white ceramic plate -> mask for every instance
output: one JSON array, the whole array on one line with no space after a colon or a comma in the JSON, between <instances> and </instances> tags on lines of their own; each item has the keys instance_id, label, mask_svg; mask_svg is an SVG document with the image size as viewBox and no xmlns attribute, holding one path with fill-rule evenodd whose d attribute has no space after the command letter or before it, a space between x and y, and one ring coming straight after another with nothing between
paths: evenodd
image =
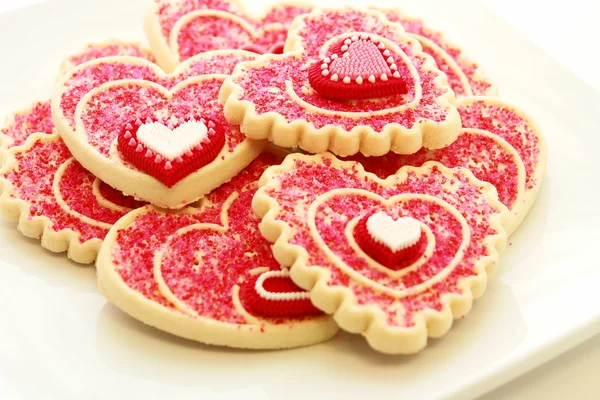
<instances>
[{"instance_id":1,"label":"white ceramic plate","mask_svg":"<svg viewBox=\"0 0 600 400\"><path fill-rule=\"evenodd\" d=\"M248 352L209 347L174 338L132 320L102 298L96 287L94 269L69 262L65 257L44 251L37 241L24 238L11 223L0 222L0 398L146 398L283 398L348 398L384 395L410 399L465 398L477 396L544 362L600 331L600 251L600 217L597 160L600 143L596 121L600 113L600 96L535 47L528 43L480 4L470 0L456 2L438 1L415 1L406 5L407 10L423 15L469 49L495 80L505 98L521 105L536 118L547 135L550 159L548 174L537 203L521 229L511 239L512 246L505 252L500 271L467 318L457 322L445 339L432 341L428 349L414 357L392 357L376 354L358 337L342 334L330 342L309 348L276 352ZM55 0L0 16L0 112L26 107L30 101L49 97L61 58L88 42L111 38L142 39L141 18L150 0Z\"/></svg>"}]
</instances>

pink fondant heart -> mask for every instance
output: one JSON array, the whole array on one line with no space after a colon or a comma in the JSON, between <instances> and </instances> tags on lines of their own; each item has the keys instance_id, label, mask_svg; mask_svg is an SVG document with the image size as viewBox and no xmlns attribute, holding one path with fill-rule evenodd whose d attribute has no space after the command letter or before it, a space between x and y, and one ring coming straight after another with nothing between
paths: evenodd
<instances>
[{"instance_id":1,"label":"pink fondant heart","mask_svg":"<svg viewBox=\"0 0 600 400\"><path fill-rule=\"evenodd\" d=\"M404 94L408 91L405 80L398 70L396 55L391 52L383 42L375 42L367 33L360 36L354 35L345 39L336 46L332 47L328 56L316 62L310 67L308 76L310 84L321 96L337 100L355 100L377 98L400 94Z\"/></svg>"},{"instance_id":2,"label":"pink fondant heart","mask_svg":"<svg viewBox=\"0 0 600 400\"><path fill-rule=\"evenodd\" d=\"M336 74L340 77L344 77L348 76L354 80L358 77L362 77L366 81L371 75L375 78L380 78L384 73L390 78L393 73L380 50L372 41L359 39L358 41L353 42L348 46L348 50L342 56L332 61L329 67L329 71L331 75Z\"/></svg>"}]
</instances>

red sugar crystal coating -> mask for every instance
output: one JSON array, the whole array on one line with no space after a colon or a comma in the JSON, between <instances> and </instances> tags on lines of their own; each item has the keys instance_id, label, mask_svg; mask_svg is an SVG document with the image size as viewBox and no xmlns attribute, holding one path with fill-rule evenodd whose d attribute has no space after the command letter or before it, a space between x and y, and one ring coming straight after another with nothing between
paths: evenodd
<instances>
[{"instance_id":1,"label":"red sugar crystal coating","mask_svg":"<svg viewBox=\"0 0 600 400\"><path fill-rule=\"evenodd\" d=\"M170 37L170 33L177 21L186 14L195 10L204 9L212 9L226 11L236 14L240 12L234 2L226 0L155 0L157 9L157 13L162 29L163 36L168 39Z\"/></svg>"},{"instance_id":2,"label":"red sugar crystal coating","mask_svg":"<svg viewBox=\"0 0 600 400\"><path fill-rule=\"evenodd\" d=\"M134 43L112 42L107 43L97 44L89 44L81 53L73 55L66 60L66 65L71 68L91 60L111 56L132 56L146 59L154 63L155 60L150 51L143 48L139 45Z\"/></svg>"},{"instance_id":3,"label":"red sugar crystal coating","mask_svg":"<svg viewBox=\"0 0 600 400\"><path fill-rule=\"evenodd\" d=\"M526 185L527 189L531 189L538 184L534 176L536 170L539 162L540 152L539 144L540 140L535 131L532 123L522 116L514 108L504 104L496 104L482 100L479 101L465 102L457 108L461 116L463 128L473 128L485 130L499 136L513 146L521 158L525 166L526 178Z\"/></svg>"},{"instance_id":4,"label":"red sugar crystal coating","mask_svg":"<svg viewBox=\"0 0 600 400\"><path fill-rule=\"evenodd\" d=\"M516 158L490 136L462 131L455 142L449 146L438 150L432 150L422 149L413 155L401 155L390 153L380 157L366 157L360 154L346 158L347 160L358 161L363 165L366 171L376 174L380 179L396 173L402 166L420 166L429 161L437 161L450 168L459 167L466 167L480 180L491 183L496 187L500 201L510 209L514 206L519 192L518 169L519 160Z\"/></svg>"},{"instance_id":5,"label":"red sugar crystal coating","mask_svg":"<svg viewBox=\"0 0 600 400\"><path fill-rule=\"evenodd\" d=\"M79 241L83 243L92 239L103 239L108 231L108 227L100 227L82 220L76 213L96 221L108 224L113 224L128 211L118 211L107 208L100 204L93 192L93 185L95 177L80 166L71 156L69 151L60 138L56 136L54 140L37 140L29 149L16 153L16 163L6 170L0 177L9 182L12 188L11 198L21 200L28 204L30 217L45 217L51 221L51 229L57 232L66 229L73 230L78 236ZM65 162L69 162L59 182L60 197L74 213L69 213L61 207L53 191L53 184L58 170Z\"/></svg>"},{"instance_id":6,"label":"red sugar crystal coating","mask_svg":"<svg viewBox=\"0 0 600 400\"><path fill-rule=\"evenodd\" d=\"M203 16L195 18L184 26L179 33L177 38L180 60L185 60L197 54L208 51L218 49L240 49L253 42L253 32L248 31L236 21L218 16Z\"/></svg>"},{"instance_id":7,"label":"red sugar crystal coating","mask_svg":"<svg viewBox=\"0 0 600 400\"><path fill-rule=\"evenodd\" d=\"M257 228L259 220L251 211L252 198L257 188L257 180L268 166L276 164L278 160L270 154L263 154L229 182L207 195L200 208L174 212L162 212L150 207L125 228L119 231L112 253L112 259L115 269L130 288L139 292L149 299L169 307L174 307L161 293L154 278L153 265L156 254L162 250L161 276L172 294L200 316L231 324L247 324L246 317L236 310L232 296L234 286L242 284L252 277L248 271L260 267L267 267L272 270L279 270L279 266L272 256L269 243L263 239ZM235 192L237 196L228 209L229 228L224 234L209 228L188 230L184 233L174 234L177 230L198 223L223 225L220 216L226 200ZM269 319L269 323L287 323L290 319Z\"/></svg>"},{"instance_id":8,"label":"red sugar crystal coating","mask_svg":"<svg viewBox=\"0 0 600 400\"><path fill-rule=\"evenodd\" d=\"M391 21L401 23L407 32L413 34L421 43L423 47L423 51L432 56L435 60L439 68L447 75L449 83L457 96L484 95L493 93L488 93L492 87L492 83L481 75L480 66L466 57L463 50L457 46L451 43L445 38L444 34L431 28L424 24L422 20L408 17L394 10L390 10L386 12L386 17ZM455 67L462 71L467 82L456 72ZM445 57L449 56L456 65L450 65ZM427 40L434 42L433 47Z\"/></svg>"},{"instance_id":9,"label":"red sugar crystal coating","mask_svg":"<svg viewBox=\"0 0 600 400\"><path fill-rule=\"evenodd\" d=\"M462 279L477 275L473 265L484 257L489 256L491 251L484 242L486 238L499 234L490 224L491 215L501 211L496 205L488 202L482 194L482 185L471 181L462 170L454 171L449 178L434 166L418 174L411 170L403 181L397 180L387 188L361 171L360 164L347 164L342 167L333 165L331 159L324 158L322 163L317 161L320 157L304 158L293 160L293 166L272 177L264 188L264 194L275 200L279 206L276 220L285 222L291 227L292 233L289 243L304 248L309 256L306 265L310 268L326 268L330 273L329 286L343 286L351 289L360 305L374 305L387 315L387 324L394 326L412 326L414 313L427 309L440 310L443 306L442 295L448 293L463 293L457 286ZM401 275L393 275L386 271L371 267L366 260L352 249L344 232L350 221L375 212L385 212L395 219L402 217L412 217L426 224L435 238L435 249L429 258L425 257L423 264ZM327 247L349 268L372 284L378 284L393 290L403 290L426 282L446 268L456 255L463 239L461 223L450 210L455 208L465 219L471 234L464 255L446 278L413 294L398 299L354 278L330 260L320 248L307 223L309 208L318 197L333 190L344 188L360 189L377 194L385 199L401 194L425 194L433 196L447 203L450 209L430 200L410 196L391 205L386 205L361 193L339 194L319 203L315 210L315 223L318 235ZM402 315L398 314L398 302L406 312Z\"/></svg>"},{"instance_id":10,"label":"red sugar crystal coating","mask_svg":"<svg viewBox=\"0 0 600 400\"><path fill-rule=\"evenodd\" d=\"M302 14L309 13L313 8L305 5L281 4L277 4L269 10L262 20L263 24L265 25L273 23L280 23L285 25L289 25L296 17Z\"/></svg>"},{"instance_id":11,"label":"red sugar crystal coating","mask_svg":"<svg viewBox=\"0 0 600 400\"><path fill-rule=\"evenodd\" d=\"M54 132L54 125L52 119L50 103L47 101L40 101L33 104L30 108L25 111L14 114L9 123L0 130L0 135L5 135L12 139L10 147L22 145L31 134L38 132L50 134ZM0 140L3 138L0 136Z\"/></svg>"},{"instance_id":12,"label":"red sugar crystal coating","mask_svg":"<svg viewBox=\"0 0 600 400\"><path fill-rule=\"evenodd\" d=\"M256 55L238 52L221 52L221 53L206 55L199 55L189 60L190 66L188 70L184 73L186 77L197 75L220 74L230 75L233 71L236 65L240 62L254 60Z\"/></svg>"},{"instance_id":13,"label":"red sugar crystal coating","mask_svg":"<svg viewBox=\"0 0 600 400\"><path fill-rule=\"evenodd\" d=\"M179 57L182 61L202 52L223 49L252 49L259 53L274 52L281 53L288 28L295 17L306 12L310 11L310 7L289 5L275 5L263 19L257 20L247 15L232 2L215 0L179 1L157 0L157 15L161 25L163 36L169 42L172 29L177 21L185 15L196 10L216 10L229 12L234 16L241 18L251 26L251 31L225 17L217 16L198 16L190 20L182 26L177 34L177 42L179 49Z\"/></svg>"},{"instance_id":14,"label":"red sugar crystal coating","mask_svg":"<svg viewBox=\"0 0 600 400\"><path fill-rule=\"evenodd\" d=\"M285 117L287 121L302 119L312 123L318 129L330 124L339 126L349 131L357 125L368 125L379 132L389 123L396 123L409 128L420 120L429 119L435 122L443 122L447 116L447 111L435 101L445 92L436 86L434 80L437 75L432 71L424 69L425 57L414 53L408 42L399 40L402 34L391 27L384 25L378 18L356 11L339 11L303 17L306 25L297 33L302 37L303 53L264 61L264 65L251 65L241 74L234 76L235 83L241 86L243 93L240 99L249 101L255 105L256 112L260 114L275 111ZM300 99L312 106L328 110L350 112L369 112L388 109L406 104L415 98L415 89L411 81L408 85L408 92L403 95L398 95L372 100L361 100L349 102L330 100L321 96L315 90L308 90L308 68L320 55L321 48L327 40L351 31L366 32L379 35L392 41L407 55L420 74L423 96L416 107L400 112L356 118L334 115L327 115L306 109L286 92L286 85L291 83L291 88ZM397 66L400 74L411 79L408 66L401 62Z\"/></svg>"}]
</instances>

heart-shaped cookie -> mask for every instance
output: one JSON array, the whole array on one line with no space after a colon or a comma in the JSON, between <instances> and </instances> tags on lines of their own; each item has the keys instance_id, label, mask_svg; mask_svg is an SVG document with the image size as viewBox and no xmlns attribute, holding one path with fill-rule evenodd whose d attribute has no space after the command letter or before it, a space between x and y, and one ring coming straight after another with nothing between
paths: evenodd
<instances>
[{"instance_id":1,"label":"heart-shaped cookie","mask_svg":"<svg viewBox=\"0 0 600 400\"><path fill-rule=\"evenodd\" d=\"M59 81L52 105L58 131L74 156L84 167L109 185L129 195L163 208L180 208L195 201L230 179L256 157L264 147L265 143L247 140L238 128L227 123L218 100L219 89L227 75L239 61L255 58L251 53L239 51L220 51L198 55L184 64L173 74L167 75L154 64L141 59L112 57L89 62L70 71ZM211 126L207 126L210 143L202 143L203 149L191 150L192 154L171 160L164 154L156 153L169 150L159 142L153 151L150 137L145 145L137 139L137 129L131 129L127 137L127 125L134 127L136 120L155 122L163 121L167 127L171 123L174 129L188 122L192 116L198 121L201 117L206 119L206 124L214 123L215 137L211 137ZM188 141L194 141L198 137L193 135Z\"/></svg>"},{"instance_id":2,"label":"heart-shaped cookie","mask_svg":"<svg viewBox=\"0 0 600 400\"><path fill-rule=\"evenodd\" d=\"M471 308L473 299L484 292L488 275L498 264L498 254L506 245L506 235L502 224L508 209L498 201L495 189L489 184L478 180L465 168L449 169L438 163L427 163L419 168L404 168L385 180L365 172L358 163L344 162L326 153L312 156L289 154L281 165L267 170L261 179L261 187L253 198L253 210L262 218L261 233L273 243L273 254L282 265L289 266L294 283L311 293L311 301L318 308L334 316L341 328L364 335L371 346L380 351L392 354L415 353L426 345L428 336L441 337L451 328L453 318L463 317ZM367 257L354 239L361 219L369 236L367 220L380 212L397 220L408 217L418 220L428 245L421 257L411 265L397 271L387 268ZM390 225L388 218L375 217L374 224L380 220ZM392 247L403 242L386 240ZM374 229L378 233L386 233L389 229Z\"/></svg>"},{"instance_id":3,"label":"heart-shaped cookie","mask_svg":"<svg viewBox=\"0 0 600 400\"><path fill-rule=\"evenodd\" d=\"M399 71L394 55L383 41L377 43L367 34L351 36L332 48L330 55L315 63L309 69L309 81L312 87L321 95L328 98L339 100L355 100L384 97L399 94L405 94L408 90L406 84Z\"/></svg>"}]
</instances>

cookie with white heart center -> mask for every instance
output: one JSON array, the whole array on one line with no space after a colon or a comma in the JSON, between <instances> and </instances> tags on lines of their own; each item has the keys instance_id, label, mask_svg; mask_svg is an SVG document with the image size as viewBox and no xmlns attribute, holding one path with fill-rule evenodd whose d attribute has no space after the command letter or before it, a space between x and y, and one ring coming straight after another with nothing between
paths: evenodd
<instances>
[{"instance_id":1,"label":"cookie with white heart center","mask_svg":"<svg viewBox=\"0 0 600 400\"><path fill-rule=\"evenodd\" d=\"M444 148L455 140L461 128L460 118L454 105L455 96L443 72L438 69L432 57L424 52L419 42L406 33L401 25L387 20L382 12L345 8L341 9L318 9L296 18L289 31L284 55L263 55L256 60L240 64L223 86L220 95L224 104L225 116L230 123L238 125L247 137L255 139L268 139L279 146L287 148L299 147L308 152L315 153L330 151L342 157L360 153L370 156L383 155L390 151L401 154L412 154L424 147L428 149Z\"/></svg>"},{"instance_id":2,"label":"cookie with white heart center","mask_svg":"<svg viewBox=\"0 0 600 400\"><path fill-rule=\"evenodd\" d=\"M58 132L76 159L87 169L111 186L131 196L164 208L180 208L197 200L234 176L260 154L266 143L249 139L225 120L218 96L222 81L239 61L255 59L256 54L239 50L203 53L188 60L172 74L166 74L156 65L140 58L122 57L105 58L83 64L70 71L58 82L52 102L53 113Z\"/></svg>"},{"instance_id":3,"label":"cookie with white heart center","mask_svg":"<svg viewBox=\"0 0 600 400\"><path fill-rule=\"evenodd\" d=\"M213 345L254 349L272 349L304 346L330 339L339 330L334 321L312 305L310 295L292 282L286 269L282 269L273 257L269 243L261 236L258 227L259 220L252 211L251 205L253 196L258 186L257 181L266 168L279 163L281 158L265 152L234 178L206 196L197 206L174 211L165 211L152 206L142 207L125 216L114 225L102 247L97 264L99 285L108 300L133 317L145 323L175 335Z\"/></svg>"},{"instance_id":4,"label":"cookie with white heart center","mask_svg":"<svg viewBox=\"0 0 600 400\"><path fill-rule=\"evenodd\" d=\"M178 64L198 54L209 51L227 49L242 49L260 53L282 53L289 26L296 16L310 11L312 7L298 3L292 4L276 4L271 7L260 17L255 17L246 11L245 7L237 0L205 0L201 1L187 0L156 0L154 4L147 14L145 20L145 29L147 37L160 66L169 72L175 69Z\"/></svg>"},{"instance_id":5,"label":"cookie with white heart center","mask_svg":"<svg viewBox=\"0 0 600 400\"><path fill-rule=\"evenodd\" d=\"M6 126L0 130L0 143L9 148L5 153L4 166L0 171L0 212L5 218L18 221L18 228L24 235L41 240L43 247L55 252L67 252L68 257L79 263L90 263L94 261L101 244L112 224L124 215L145 204L123 194L100 180L77 162L56 131L52 118L50 101L35 103L27 109L15 113L8 120ZM192 60L193 68L189 73L229 73L235 64L246 56L252 57L250 53L218 52L196 57ZM95 56L104 57L122 51L124 55L145 54L146 50L118 42L108 42L101 45L89 45L85 51L70 57L63 65L92 60Z\"/></svg>"},{"instance_id":6,"label":"cookie with white heart center","mask_svg":"<svg viewBox=\"0 0 600 400\"><path fill-rule=\"evenodd\" d=\"M532 117L515 105L494 97L469 96L458 100L457 107L462 119L463 127L456 141L445 148L431 151L423 149L413 155L401 155L390 153L380 157L368 157L356 155L345 159L360 162L367 171L375 174L381 178L385 178L395 173L404 165L419 166L429 161L437 161L448 167L467 167L478 179L495 185L500 200L510 211L505 226L509 235L515 231L528 213L536 198L544 179L547 161L547 153L544 136Z\"/></svg>"},{"instance_id":7,"label":"cookie with white heart center","mask_svg":"<svg viewBox=\"0 0 600 400\"><path fill-rule=\"evenodd\" d=\"M499 265L499 253L506 246L506 234L503 226L508 210L498 199L494 187L475 178L469 170L462 168L450 169L432 161L418 168L406 166L384 180L365 171L359 163L342 161L328 153L312 156L295 154L287 156L282 165L269 168L262 176L259 189L253 200L253 210L263 218L260 227L262 235L273 243L273 253L278 262L289 267L292 280L300 287L310 292L311 301L316 307L333 316L342 329L364 335L371 346L378 351L393 354L418 352L426 346L428 337L441 337L450 329L453 319L465 316L472 307L473 299L483 294L489 274Z\"/></svg>"}]
</instances>

